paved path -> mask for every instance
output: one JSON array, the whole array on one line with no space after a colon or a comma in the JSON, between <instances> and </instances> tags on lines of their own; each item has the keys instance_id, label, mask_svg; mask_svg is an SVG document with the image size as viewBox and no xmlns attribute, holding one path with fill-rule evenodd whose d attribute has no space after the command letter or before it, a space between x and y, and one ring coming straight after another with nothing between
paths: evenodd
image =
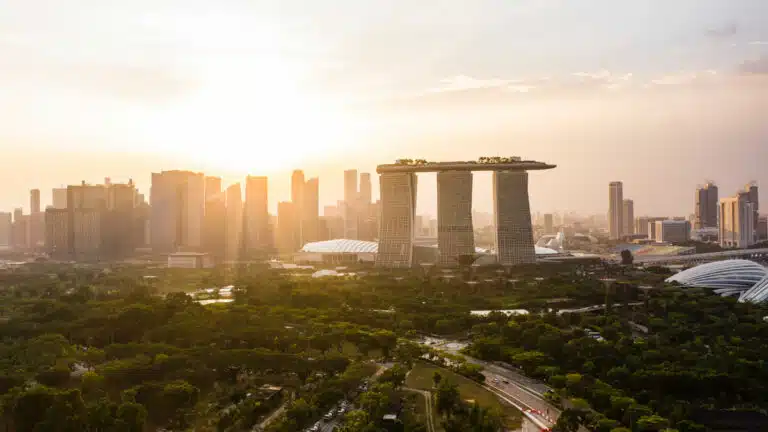
<instances>
[{"instance_id":1,"label":"paved path","mask_svg":"<svg viewBox=\"0 0 768 432\"><path fill-rule=\"evenodd\" d=\"M406 391L413 392L421 394L424 398L425 402L425 412L428 432L435 432L435 426L433 410L432 393L429 391L416 389L408 387L402 387L402 389Z\"/></svg>"},{"instance_id":2,"label":"paved path","mask_svg":"<svg viewBox=\"0 0 768 432\"><path fill-rule=\"evenodd\" d=\"M292 399L292 397L288 397L283 403L283 404L274 411L260 423L258 425L254 426L253 431L264 430L270 424L278 418L286 409L288 405Z\"/></svg>"}]
</instances>

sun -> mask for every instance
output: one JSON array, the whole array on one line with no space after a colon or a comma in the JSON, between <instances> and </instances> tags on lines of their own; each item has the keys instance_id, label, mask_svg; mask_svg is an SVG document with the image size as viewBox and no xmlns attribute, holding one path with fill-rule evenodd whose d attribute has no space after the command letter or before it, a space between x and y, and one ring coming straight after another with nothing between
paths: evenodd
<instances>
[{"instance_id":1,"label":"sun","mask_svg":"<svg viewBox=\"0 0 768 432\"><path fill-rule=\"evenodd\" d=\"M215 169L235 173L266 174L298 167L309 161L332 157L341 153L358 139L356 123L339 100L314 95L302 90L295 66L284 62L277 58L262 57L258 59L220 59L201 76L200 86L188 96L167 108L154 120L153 129L159 146L166 151Z\"/></svg>"}]
</instances>

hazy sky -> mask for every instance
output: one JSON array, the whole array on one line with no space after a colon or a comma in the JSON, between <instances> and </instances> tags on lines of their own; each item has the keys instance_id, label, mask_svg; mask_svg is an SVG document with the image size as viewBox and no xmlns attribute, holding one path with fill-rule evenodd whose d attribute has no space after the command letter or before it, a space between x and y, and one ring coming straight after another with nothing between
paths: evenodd
<instances>
[{"instance_id":1,"label":"hazy sky","mask_svg":"<svg viewBox=\"0 0 768 432\"><path fill-rule=\"evenodd\" d=\"M558 169L531 174L532 210L607 211L608 181L623 180L625 197L635 198L635 214L686 215L693 211L693 187L707 179L717 181L724 196L752 179L768 189L768 0L429 0L240 0L0 0L0 210L28 204L28 188L41 187L45 204L50 201L50 188L61 184L133 178L146 193L152 169L199 169L235 182L246 173L271 175L271 205L288 198L290 169L304 168L308 176L319 175L323 204L341 198L342 169L356 167L366 171L396 158L473 159L482 155L517 155L558 164ZM434 212L434 177L420 176L420 211ZM490 210L489 176L477 175L475 207ZM768 210L768 193L765 189L762 209Z\"/></svg>"}]
</instances>

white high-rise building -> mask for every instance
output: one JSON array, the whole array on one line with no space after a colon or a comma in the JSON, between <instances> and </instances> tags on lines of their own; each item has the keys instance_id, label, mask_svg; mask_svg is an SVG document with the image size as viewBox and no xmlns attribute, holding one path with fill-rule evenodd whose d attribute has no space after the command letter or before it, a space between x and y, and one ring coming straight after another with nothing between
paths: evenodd
<instances>
[{"instance_id":1,"label":"white high-rise building","mask_svg":"<svg viewBox=\"0 0 768 432\"><path fill-rule=\"evenodd\" d=\"M750 246L755 243L755 229L756 225L755 218L755 204L750 201L750 196L749 192L740 192L735 196L720 199L719 206L719 238L721 247L728 247L745 248Z\"/></svg>"}]
</instances>

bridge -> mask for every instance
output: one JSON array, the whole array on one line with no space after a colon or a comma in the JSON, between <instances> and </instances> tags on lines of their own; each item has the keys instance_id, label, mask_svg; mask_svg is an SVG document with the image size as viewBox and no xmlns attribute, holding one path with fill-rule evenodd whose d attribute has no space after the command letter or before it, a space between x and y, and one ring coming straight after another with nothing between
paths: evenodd
<instances>
[{"instance_id":1,"label":"bridge","mask_svg":"<svg viewBox=\"0 0 768 432\"><path fill-rule=\"evenodd\" d=\"M670 256L634 256L634 263L639 263L652 265L657 264L689 263L690 262L695 263L738 258L759 261L763 261L768 260L768 248L761 248L757 249L745 249L731 250L716 252Z\"/></svg>"}]
</instances>

